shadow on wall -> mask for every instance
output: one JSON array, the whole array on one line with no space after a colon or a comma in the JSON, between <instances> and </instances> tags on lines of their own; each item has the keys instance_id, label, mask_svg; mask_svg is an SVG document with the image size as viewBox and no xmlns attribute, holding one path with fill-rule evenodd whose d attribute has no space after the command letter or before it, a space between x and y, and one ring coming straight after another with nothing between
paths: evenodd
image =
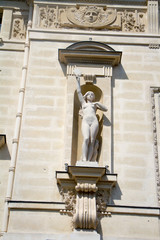
<instances>
[{"instance_id":1,"label":"shadow on wall","mask_svg":"<svg viewBox=\"0 0 160 240\"><path fill-rule=\"evenodd\" d=\"M61 69L65 77L67 74L67 66L64 64L59 62Z\"/></svg>"},{"instance_id":2,"label":"shadow on wall","mask_svg":"<svg viewBox=\"0 0 160 240\"><path fill-rule=\"evenodd\" d=\"M121 200L122 192L118 183L117 181L116 185L112 190L110 202L110 204L114 204L114 200Z\"/></svg>"},{"instance_id":3,"label":"shadow on wall","mask_svg":"<svg viewBox=\"0 0 160 240\"><path fill-rule=\"evenodd\" d=\"M108 203L107 206L113 206L114 204L114 199L120 200L122 195L122 193L120 189L118 182L116 185L112 190L111 196L112 200L111 198L109 205ZM109 215L104 216L106 215L102 216L104 215L99 216L99 220L97 228L97 231L100 235L100 240L103 240L103 230L101 224L102 217L103 218L107 217L108 218L112 218L112 214L107 214Z\"/></svg>"},{"instance_id":4,"label":"shadow on wall","mask_svg":"<svg viewBox=\"0 0 160 240\"><path fill-rule=\"evenodd\" d=\"M115 80L113 81L118 80L129 80L127 75L124 69L122 64L118 64L120 65L114 67L113 72L112 80Z\"/></svg>"},{"instance_id":5,"label":"shadow on wall","mask_svg":"<svg viewBox=\"0 0 160 240\"><path fill-rule=\"evenodd\" d=\"M0 160L11 160L11 158L8 148L7 144L6 144L0 148Z\"/></svg>"}]
</instances>

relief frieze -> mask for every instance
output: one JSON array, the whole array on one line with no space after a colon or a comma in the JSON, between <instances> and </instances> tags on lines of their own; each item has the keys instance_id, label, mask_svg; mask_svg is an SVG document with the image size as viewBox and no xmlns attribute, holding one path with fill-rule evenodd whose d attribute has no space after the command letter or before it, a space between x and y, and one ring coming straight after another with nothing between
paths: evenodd
<instances>
[{"instance_id":1,"label":"relief frieze","mask_svg":"<svg viewBox=\"0 0 160 240\"><path fill-rule=\"evenodd\" d=\"M39 19L37 27L50 29L63 28L67 28L90 30L101 30L108 31L110 30L128 32L145 32L146 26L146 12L143 10L126 10L111 8L106 7L108 6L100 6L92 5L94 6L88 5L90 6L84 5L77 5L69 7L62 6L58 6L52 7L54 6L39 7Z\"/></svg>"}]
</instances>

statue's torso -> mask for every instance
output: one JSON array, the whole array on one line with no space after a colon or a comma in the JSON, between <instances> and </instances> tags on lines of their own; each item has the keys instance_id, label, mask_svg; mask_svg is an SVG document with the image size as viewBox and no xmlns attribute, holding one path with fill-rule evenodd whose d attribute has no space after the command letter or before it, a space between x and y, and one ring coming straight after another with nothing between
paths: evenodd
<instances>
[{"instance_id":1,"label":"statue's torso","mask_svg":"<svg viewBox=\"0 0 160 240\"><path fill-rule=\"evenodd\" d=\"M87 122L89 125L93 124L93 122L97 122L98 124L98 121L96 115L96 109L97 111L96 103L84 103L82 106L83 116L83 120Z\"/></svg>"}]
</instances>

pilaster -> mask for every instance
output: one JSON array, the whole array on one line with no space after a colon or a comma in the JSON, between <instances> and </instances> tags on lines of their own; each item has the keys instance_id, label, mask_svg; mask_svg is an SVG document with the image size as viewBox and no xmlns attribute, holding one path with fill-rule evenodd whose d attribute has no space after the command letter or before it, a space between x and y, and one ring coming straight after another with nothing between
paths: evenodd
<instances>
[{"instance_id":1,"label":"pilaster","mask_svg":"<svg viewBox=\"0 0 160 240\"><path fill-rule=\"evenodd\" d=\"M148 3L148 31L149 33L153 33L158 34L159 24L158 8L158 1L156 0L149 0Z\"/></svg>"}]
</instances>

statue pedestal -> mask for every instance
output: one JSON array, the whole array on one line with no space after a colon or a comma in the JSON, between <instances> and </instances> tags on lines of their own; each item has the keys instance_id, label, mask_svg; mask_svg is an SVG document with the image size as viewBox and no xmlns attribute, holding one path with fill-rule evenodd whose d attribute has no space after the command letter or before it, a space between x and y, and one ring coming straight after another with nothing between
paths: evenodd
<instances>
[{"instance_id":1,"label":"statue pedestal","mask_svg":"<svg viewBox=\"0 0 160 240\"><path fill-rule=\"evenodd\" d=\"M116 182L117 174L107 174L105 167L76 166L75 166L68 166L66 173L61 171L60 172L56 171L57 182L59 185L61 194L63 195L64 200L66 204L66 213L67 213L73 216L74 229L92 230L92 231L96 229L99 219L98 221L97 212L99 216L106 211L107 204L111 193L111 189L115 186ZM86 233L91 235L91 231ZM81 233L80 231L75 233Z\"/></svg>"},{"instance_id":2,"label":"statue pedestal","mask_svg":"<svg viewBox=\"0 0 160 240\"><path fill-rule=\"evenodd\" d=\"M98 167L98 162L94 162L84 161L77 161L76 166L80 166L93 167Z\"/></svg>"},{"instance_id":3,"label":"statue pedestal","mask_svg":"<svg viewBox=\"0 0 160 240\"><path fill-rule=\"evenodd\" d=\"M81 239L88 240L100 240L100 235L95 231L91 231L87 230L89 231L81 230L74 230L74 231L70 236L70 240L83 240Z\"/></svg>"}]
</instances>

